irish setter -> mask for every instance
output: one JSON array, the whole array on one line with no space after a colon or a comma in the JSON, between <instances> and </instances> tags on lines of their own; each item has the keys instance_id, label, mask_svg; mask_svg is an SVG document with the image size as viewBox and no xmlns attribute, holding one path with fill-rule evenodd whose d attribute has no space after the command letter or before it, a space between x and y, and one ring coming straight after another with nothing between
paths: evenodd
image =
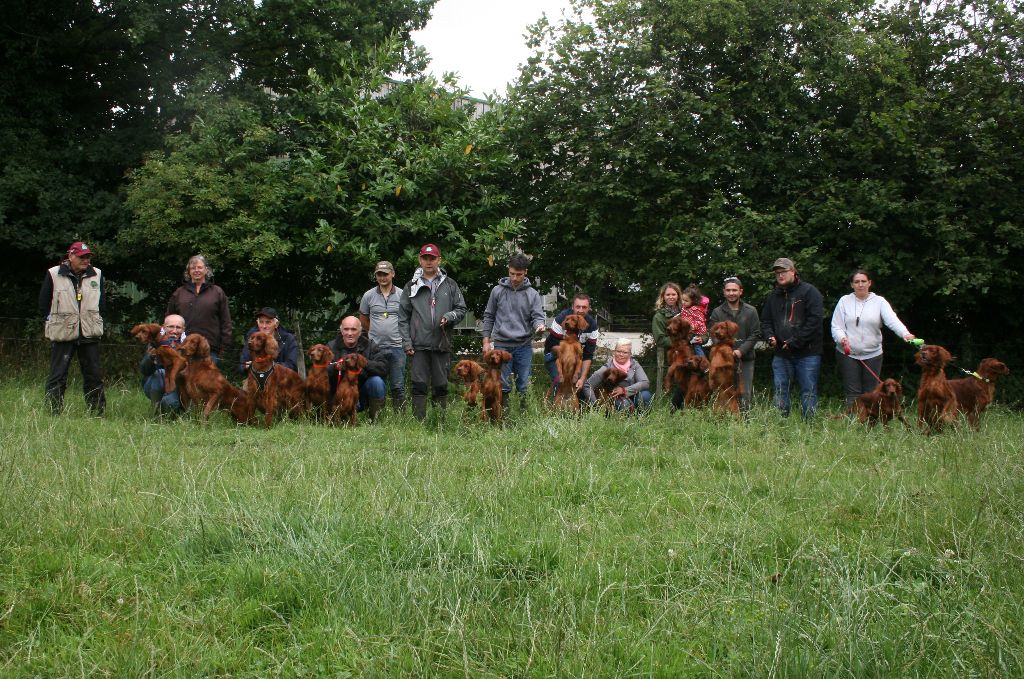
<instances>
[{"instance_id":1,"label":"irish setter","mask_svg":"<svg viewBox=\"0 0 1024 679\"><path fill-rule=\"evenodd\" d=\"M588 327L584 316L577 314L568 314L562 322L564 336L561 342L553 348L556 358L556 365L558 385L554 401L556 408L575 409L579 406L576 385L576 376L582 365L582 346L579 340L579 335Z\"/></svg>"},{"instance_id":2,"label":"irish setter","mask_svg":"<svg viewBox=\"0 0 1024 679\"><path fill-rule=\"evenodd\" d=\"M501 373L503 365L513 358L508 351L492 349L486 352L483 357L486 370L485 378L482 387L483 399L481 415L481 421L499 423L503 422L503 414L501 380Z\"/></svg>"},{"instance_id":3,"label":"irish setter","mask_svg":"<svg viewBox=\"0 0 1024 679\"><path fill-rule=\"evenodd\" d=\"M161 332L162 328L158 323L136 324L129 332L141 343L150 345L149 352L157 358L165 370L164 388L166 393L170 393L183 386L178 384L180 375L187 365L186 360L178 349L160 344Z\"/></svg>"},{"instance_id":4,"label":"irish setter","mask_svg":"<svg viewBox=\"0 0 1024 679\"><path fill-rule=\"evenodd\" d=\"M952 360L952 356L944 347L937 345L923 345L915 357L916 362L923 370L917 397L917 406L918 420L928 433L939 432L946 426L955 422L957 414L957 398L945 376L944 367Z\"/></svg>"},{"instance_id":5,"label":"irish setter","mask_svg":"<svg viewBox=\"0 0 1024 679\"><path fill-rule=\"evenodd\" d=\"M333 358L333 352L326 344L315 344L308 350L307 355L311 361L311 366L307 372L305 387L305 396L308 407L316 412L323 413L330 396L330 390L327 369Z\"/></svg>"},{"instance_id":6,"label":"irish setter","mask_svg":"<svg viewBox=\"0 0 1024 679\"><path fill-rule=\"evenodd\" d=\"M336 424L346 421L351 426L355 426L358 422L357 416L359 397L359 376L368 364L368 360L362 353L352 352L337 361L338 374L337 383L329 416L330 421Z\"/></svg>"},{"instance_id":7,"label":"irish setter","mask_svg":"<svg viewBox=\"0 0 1024 679\"><path fill-rule=\"evenodd\" d=\"M607 412L611 412L614 407L614 400L612 396L612 391L626 378L626 373L616 367L611 367L605 371L599 385L594 389L595 405L603 409Z\"/></svg>"},{"instance_id":8,"label":"irish setter","mask_svg":"<svg viewBox=\"0 0 1024 679\"><path fill-rule=\"evenodd\" d=\"M896 379L888 378L877 385L873 391L859 395L851 405L850 412L856 414L861 424L868 423L870 427L879 422L885 427L892 419L898 419L909 427L908 423L904 416L902 403L903 387Z\"/></svg>"},{"instance_id":9,"label":"irish setter","mask_svg":"<svg viewBox=\"0 0 1024 679\"><path fill-rule=\"evenodd\" d=\"M251 409L248 396L235 386L230 384L210 358L210 347L208 341L201 335L194 333L186 338L181 347L181 351L187 361L187 367L184 373L184 390L190 401L203 406L202 418L205 422L211 413L218 408L229 412L237 422L245 421L249 416Z\"/></svg>"},{"instance_id":10,"label":"irish setter","mask_svg":"<svg viewBox=\"0 0 1024 679\"><path fill-rule=\"evenodd\" d=\"M278 342L271 333L255 332L249 337L248 346L252 359L246 382L246 392L250 395L254 407L264 413L264 422L266 427L272 426L274 414L279 411L290 414L303 412L304 406L305 386L300 376L293 370L285 366L277 364L275 360L279 350Z\"/></svg>"},{"instance_id":11,"label":"irish setter","mask_svg":"<svg viewBox=\"0 0 1024 679\"><path fill-rule=\"evenodd\" d=\"M720 413L731 412L735 414L739 413L738 393L735 384L736 359L734 354L735 338L739 331L739 327L734 321L722 321L713 325L710 331L711 336L715 341L710 351L710 362L709 383L716 396L714 407L716 412Z\"/></svg>"},{"instance_id":12,"label":"irish setter","mask_svg":"<svg viewBox=\"0 0 1024 679\"><path fill-rule=\"evenodd\" d=\"M980 431L980 416L992 402L994 398L996 380L1000 377L1009 374L1009 370L1003 362L995 358L985 358L980 362L976 371L976 376L972 376L962 379L949 380L948 383L956 397L958 411L966 416L971 427L976 431Z\"/></svg>"},{"instance_id":13,"label":"irish setter","mask_svg":"<svg viewBox=\"0 0 1024 679\"><path fill-rule=\"evenodd\" d=\"M684 365L684 373L687 379L685 395L683 404L685 408L704 406L710 399L712 391L708 376L710 371L710 363L707 357L694 354L687 359Z\"/></svg>"},{"instance_id":14,"label":"irish setter","mask_svg":"<svg viewBox=\"0 0 1024 679\"><path fill-rule=\"evenodd\" d=\"M483 367L475 361L468 359L461 359L456 365L454 369L456 374L462 379L464 386L462 397L467 406L475 408L480 392L480 378L484 371Z\"/></svg>"},{"instance_id":15,"label":"irish setter","mask_svg":"<svg viewBox=\"0 0 1024 679\"><path fill-rule=\"evenodd\" d=\"M673 345L666 352L666 359L667 369L663 389L666 392L670 391L672 383L678 384L681 388L685 388L685 374L684 370L688 357L695 355L690 342L693 333L691 323L679 315L668 321L667 329Z\"/></svg>"}]
</instances>

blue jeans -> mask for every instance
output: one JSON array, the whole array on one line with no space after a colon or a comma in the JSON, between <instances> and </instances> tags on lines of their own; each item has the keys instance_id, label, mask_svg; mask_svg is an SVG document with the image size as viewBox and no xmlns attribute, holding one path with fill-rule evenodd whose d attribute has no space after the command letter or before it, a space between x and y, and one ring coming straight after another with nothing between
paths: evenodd
<instances>
[{"instance_id":1,"label":"blue jeans","mask_svg":"<svg viewBox=\"0 0 1024 679\"><path fill-rule=\"evenodd\" d=\"M772 361L775 400L776 405L785 417L790 414L790 391L794 376L800 387L801 403L801 409L804 419L810 419L814 416L818 399L817 389L821 363L821 355L815 355L798 358L781 356L776 354Z\"/></svg>"},{"instance_id":2,"label":"blue jeans","mask_svg":"<svg viewBox=\"0 0 1024 679\"><path fill-rule=\"evenodd\" d=\"M387 380L389 384L391 394L393 399L405 397L405 379L406 355L403 349L400 347L385 347L379 349L378 358L384 362L387 366Z\"/></svg>"},{"instance_id":3,"label":"blue jeans","mask_svg":"<svg viewBox=\"0 0 1024 679\"><path fill-rule=\"evenodd\" d=\"M359 385L359 400L357 406L357 413L366 409L369 399L377 399L384 400L386 392L384 380L378 376L370 376Z\"/></svg>"},{"instance_id":4,"label":"blue jeans","mask_svg":"<svg viewBox=\"0 0 1024 679\"><path fill-rule=\"evenodd\" d=\"M493 344L493 348L510 352L513 359L502 367L502 393L510 393L512 388L510 377L513 371L516 375L516 389L521 395L526 393L531 372L533 354L532 343L528 342L522 345L516 346L497 344Z\"/></svg>"},{"instance_id":5,"label":"blue jeans","mask_svg":"<svg viewBox=\"0 0 1024 679\"><path fill-rule=\"evenodd\" d=\"M637 412L644 412L649 409L652 398L652 392L648 390L643 390L630 397L616 398L614 403L616 410L622 410L631 409Z\"/></svg>"},{"instance_id":6,"label":"blue jeans","mask_svg":"<svg viewBox=\"0 0 1024 679\"><path fill-rule=\"evenodd\" d=\"M151 375L143 380L143 390L145 394L150 400L156 404L159 412L178 412L182 411L182 407L178 394L176 390L169 393L164 393L165 383L165 369L159 368Z\"/></svg>"}]
</instances>

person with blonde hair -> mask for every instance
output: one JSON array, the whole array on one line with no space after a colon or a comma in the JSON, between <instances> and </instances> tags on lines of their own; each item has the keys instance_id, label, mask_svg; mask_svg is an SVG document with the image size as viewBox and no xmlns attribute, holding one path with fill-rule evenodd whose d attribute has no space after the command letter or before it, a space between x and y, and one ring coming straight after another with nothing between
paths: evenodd
<instances>
[{"instance_id":1,"label":"person with blonde hair","mask_svg":"<svg viewBox=\"0 0 1024 679\"><path fill-rule=\"evenodd\" d=\"M597 399L595 391L602 383L607 372L613 368L620 370L626 375L610 394L617 410L645 411L649 408L652 397L649 380L642 366L632 355L632 342L628 339L622 338L617 341L613 353L604 366L598 369L584 384L584 396L589 403L595 404Z\"/></svg>"},{"instance_id":2,"label":"person with blonde hair","mask_svg":"<svg viewBox=\"0 0 1024 679\"><path fill-rule=\"evenodd\" d=\"M652 322L652 333L656 356L657 385L663 385L666 366L666 352L672 346L671 338L667 330L667 325L670 320L679 314L681 310L682 288L674 282L666 282L659 291L655 305L655 310Z\"/></svg>"}]
</instances>

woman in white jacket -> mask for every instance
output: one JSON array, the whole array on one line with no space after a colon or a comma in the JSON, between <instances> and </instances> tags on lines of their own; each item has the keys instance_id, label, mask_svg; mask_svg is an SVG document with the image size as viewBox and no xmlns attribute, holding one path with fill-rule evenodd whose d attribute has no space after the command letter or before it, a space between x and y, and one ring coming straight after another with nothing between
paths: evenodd
<instances>
[{"instance_id":1,"label":"woman in white jacket","mask_svg":"<svg viewBox=\"0 0 1024 679\"><path fill-rule=\"evenodd\" d=\"M847 406L852 404L860 394L873 390L878 383L882 364L882 338L881 327L883 323L907 342L915 338L898 317L886 299L871 292L872 282L867 271L858 269L849 277L853 292L842 297L836 305L831 322L831 330L838 354L837 360L843 382Z\"/></svg>"}]
</instances>

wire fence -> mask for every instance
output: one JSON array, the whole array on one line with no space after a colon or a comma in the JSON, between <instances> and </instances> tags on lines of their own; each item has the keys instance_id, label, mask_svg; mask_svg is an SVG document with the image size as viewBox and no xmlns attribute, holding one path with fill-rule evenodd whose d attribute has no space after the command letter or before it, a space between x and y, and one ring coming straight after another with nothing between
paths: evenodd
<instances>
[{"instance_id":1,"label":"wire fence","mask_svg":"<svg viewBox=\"0 0 1024 679\"><path fill-rule=\"evenodd\" d=\"M934 340L952 352L956 360L946 373L950 379L965 376L960 369L973 370L982 358L997 357L1010 368L1010 374L998 381L995 401L1017 409L1024 407L1024 339L1007 342L987 343L958 338L946 342ZM0 316L0 373L7 379L43 379L49 366L50 343L42 337L42 320ZM107 323L101 345L101 353L105 378L109 380L138 380L143 349L128 333L133 324ZM902 383L907 394L916 393L921 372L914 362L915 348L886 335L882 377L894 377ZM823 398L841 398L843 393L836 365L836 353L828 341L823 356L819 390ZM754 385L757 392L770 392L772 388L771 350L757 351ZM239 336L234 346L221 351L221 369L233 382L241 379L236 368L240 358L241 340ZM309 347L318 342L325 342L336 335L336 326L303 329L301 359ZM478 357L480 342L478 336L462 335L456 338L455 351L461 355ZM649 350L637 358L653 382L656 376L655 351ZM538 383L547 380L546 372L539 364L534 371ZM643 331L638 316L628 329ZM624 327L612 325L614 330L625 331Z\"/></svg>"}]
</instances>

